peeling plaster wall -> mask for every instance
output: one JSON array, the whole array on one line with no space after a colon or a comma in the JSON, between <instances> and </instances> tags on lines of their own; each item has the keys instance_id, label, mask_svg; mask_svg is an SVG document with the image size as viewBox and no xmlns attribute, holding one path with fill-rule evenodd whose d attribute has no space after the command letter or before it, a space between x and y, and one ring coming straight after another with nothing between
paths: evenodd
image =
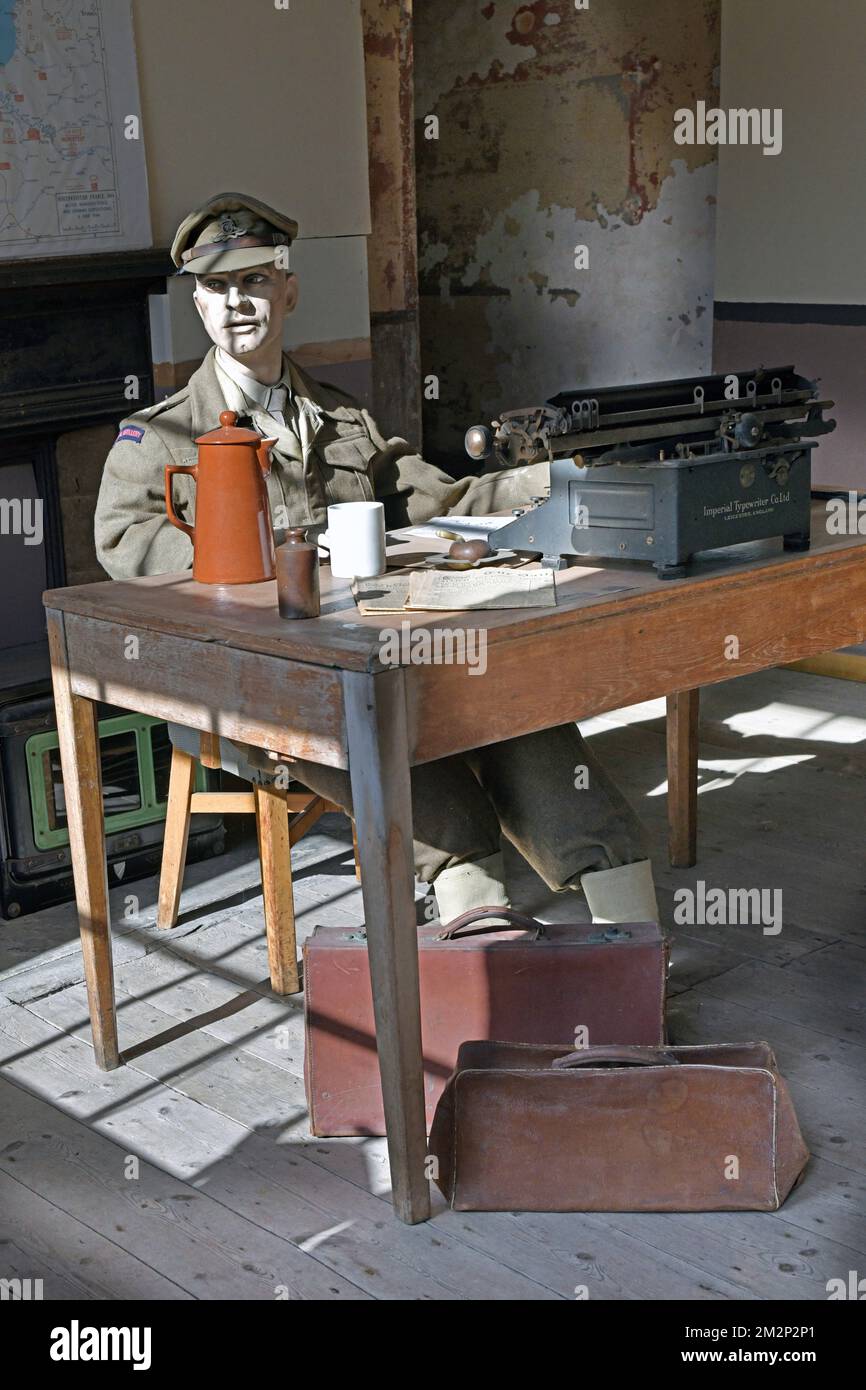
<instances>
[{"instance_id":1,"label":"peeling plaster wall","mask_svg":"<svg viewBox=\"0 0 866 1390\"><path fill-rule=\"evenodd\" d=\"M418 313L417 248L413 123L412 48L412 0L362 0L372 229L368 242L373 412L386 435L399 434L419 443L421 434Z\"/></svg>"},{"instance_id":2,"label":"peeling plaster wall","mask_svg":"<svg viewBox=\"0 0 866 1390\"><path fill-rule=\"evenodd\" d=\"M675 109L718 97L719 0L653 0L651 7L628 0L590 0L589 10L576 10L572 0L541 0L523 5L494 0L425 0L415 6L415 91L422 372L439 377L440 399L424 403L425 455L463 464L462 437L467 425L504 409L539 402L565 387L612 384L708 371L711 364L716 148L676 146L673 137ZM589 270L575 269L575 246L589 248ZM426 139L425 117L438 117L439 139Z\"/></svg>"}]
</instances>

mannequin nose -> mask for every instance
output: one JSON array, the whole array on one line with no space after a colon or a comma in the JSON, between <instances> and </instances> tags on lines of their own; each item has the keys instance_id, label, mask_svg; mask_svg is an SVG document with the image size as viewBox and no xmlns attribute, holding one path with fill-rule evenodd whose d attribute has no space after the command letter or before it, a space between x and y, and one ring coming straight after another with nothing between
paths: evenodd
<instances>
[{"instance_id":1,"label":"mannequin nose","mask_svg":"<svg viewBox=\"0 0 866 1390\"><path fill-rule=\"evenodd\" d=\"M226 302L227 306L233 309L239 307L244 297L239 287L235 285L230 285L227 290L226 297Z\"/></svg>"}]
</instances>

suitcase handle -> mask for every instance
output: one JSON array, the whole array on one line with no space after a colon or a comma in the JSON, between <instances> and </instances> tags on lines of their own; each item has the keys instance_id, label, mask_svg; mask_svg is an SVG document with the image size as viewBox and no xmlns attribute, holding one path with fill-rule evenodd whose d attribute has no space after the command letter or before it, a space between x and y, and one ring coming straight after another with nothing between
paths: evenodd
<instances>
[{"instance_id":1,"label":"suitcase handle","mask_svg":"<svg viewBox=\"0 0 866 1390\"><path fill-rule=\"evenodd\" d=\"M552 1062L553 1069L570 1069L589 1065L656 1066L681 1065L680 1060L670 1051L659 1049L648 1055L645 1051L625 1045L600 1046L602 1045L573 1052Z\"/></svg>"},{"instance_id":2,"label":"suitcase handle","mask_svg":"<svg viewBox=\"0 0 866 1390\"><path fill-rule=\"evenodd\" d=\"M535 932L534 940L538 940L546 935L544 924L509 907L499 906L490 906L469 910L460 915L451 922L446 929L436 935L436 940L444 941L457 938L463 927L490 917L505 918L519 928ZM481 926L475 934L482 934L498 932L504 930L501 925Z\"/></svg>"}]
</instances>

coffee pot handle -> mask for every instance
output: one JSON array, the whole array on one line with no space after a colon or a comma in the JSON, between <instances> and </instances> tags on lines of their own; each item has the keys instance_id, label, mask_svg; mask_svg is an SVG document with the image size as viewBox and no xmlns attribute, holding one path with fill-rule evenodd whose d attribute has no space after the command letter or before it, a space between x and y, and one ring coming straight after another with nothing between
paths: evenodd
<instances>
[{"instance_id":1,"label":"coffee pot handle","mask_svg":"<svg viewBox=\"0 0 866 1390\"><path fill-rule=\"evenodd\" d=\"M165 498L166 510L169 521L176 527L187 534L194 544L194 528L180 519L175 510L172 492L172 482L174 475L179 473L188 474L197 480L197 465L182 466L182 465L169 464L165 466Z\"/></svg>"}]
</instances>

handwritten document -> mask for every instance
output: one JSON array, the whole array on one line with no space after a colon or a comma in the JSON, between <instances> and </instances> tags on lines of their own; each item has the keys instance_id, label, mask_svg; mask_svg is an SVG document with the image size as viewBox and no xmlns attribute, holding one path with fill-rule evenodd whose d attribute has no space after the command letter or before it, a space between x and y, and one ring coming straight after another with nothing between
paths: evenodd
<instances>
[{"instance_id":1,"label":"handwritten document","mask_svg":"<svg viewBox=\"0 0 866 1390\"><path fill-rule=\"evenodd\" d=\"M556 606L556 591L553 571L541 569L529 571L489 566L482 569L463 571L424 570L384 576L378 579L358 581L354 590L361 613L390 612L409 610L464 611L483 609L506 609Z\"/></svg>"}]
</instances>

